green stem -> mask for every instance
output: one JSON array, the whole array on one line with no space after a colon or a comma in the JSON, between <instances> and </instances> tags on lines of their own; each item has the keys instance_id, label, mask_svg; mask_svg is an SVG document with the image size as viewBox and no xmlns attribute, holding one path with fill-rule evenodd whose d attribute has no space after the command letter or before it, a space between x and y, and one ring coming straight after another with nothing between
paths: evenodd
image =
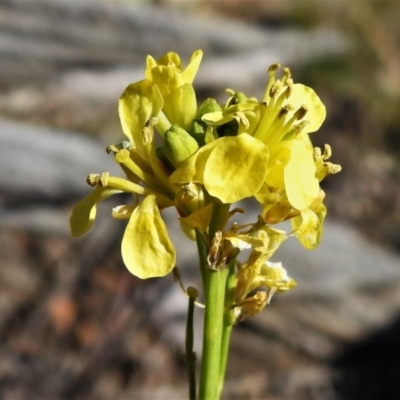
<instances>
[{"instance_id":1,"label":"green stem","mask_svg":"<svg viewBox=\"0 0 400 400\"><path fill-rule=\"evenodd\" d=\"M228 273L228 268L218 271L214 271L208 268L207 263L207 255L209 250L198 234L197 239L203 279L205 303L204 328L203 335L203 348L199 392L199 400L217 400L219 397L218 393L220 370L220 361L224 315L225 292L226 280ZM214 203L212 216L209 228L209 237L211 241L214 236L216 231L222 230L225 225L230 204L220 204Z\"/></svg>"},{"instance_id":2,"label":"green stem","mask_svg":"<svg viewBox=\"0 0 400 400\"><path fill-rule=\"evenodd\" d=\"M193 326L194 306L195 300L198 295L197 290L191 287L186 290L189 296L188 310L188 314L186 328L186 337L185 348L186 352L185 357L187 365L188 372L189 386L189 400L196 400L196 375L195 370L196 358L196 354L193 350L194 336Z\"/></svg>"},{"instance_id":3,"label":"green stem","mask_svg":"<svg viewBox=\"0 0 400 400\"><path fill-rule=\"evenodd\" d=\"M224 314L225 286L228 269L219 271L214 271L210 270L206 271L208 284L205 288L205 293L206 303L204 321L203 345L202 362L201 367L199 400L216 400L219 382L220 368L220 359Z\"/></svg>"},{"instance_id":4,"label":"green stem","mask_svg":"<svg viewBox=\"0 0 400 400\"><path fill-rule=\"evenodd\" d=\"M220 398L221 396L224 385L225 375L227 364L229 352L230 340L231 333L233 325L232 324L229 317L229 312L234 300L235 280L236 256L230 262L228 267L229 269L228 275L226 283L225 296L225 312L223 326L221 345L220 367L219 376L219 380L217 392L218 394L217 398Z\"/></svg>"}]
</instances>

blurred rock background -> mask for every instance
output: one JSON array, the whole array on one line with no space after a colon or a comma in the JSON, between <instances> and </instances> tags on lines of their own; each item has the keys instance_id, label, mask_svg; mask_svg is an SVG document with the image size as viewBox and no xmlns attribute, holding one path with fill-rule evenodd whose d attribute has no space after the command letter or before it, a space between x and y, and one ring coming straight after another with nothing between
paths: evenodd
<instances>
[{"instance_id":1,"label":"blurred rock background","mask_svg":"<svg viewBox=\"0 0 400 400\"><path fill-rule=\"evenodd\" d=\"M185 299L171 277L143 282L130 275L121 263L119 248L124 224L109 217L112 201L101 205L94 229L80 241L69 238L68 220L72 205L89 191L84 182L88 172L119 171L103 148L122 139L117 112L117 99L127 85L142 78L146 54L157 57L170 50L178 52L186 61L194 49L203 48L205 55L195 86L201 98L212 96L224 99L223 89L230 87L260 97L265 87L267 66L276 61L290 67L295 80L313 87L328 107L328 120L315 136L315 144L331 143L334 162L342 164L343 172L324 181L330 217L321 248L308 253L292 240L277 255L300 285L292 292L275 297L264 313L239 325L234 332L225 399L398 399L400 353L398 313L400 308L400 171L399 167L400 29L398 22L400 3L391 0L346 2L282 0L278 1L202 0L116 1L0 0L0 398L5 400L134 399L186 399L185 367L183 360L183 327L186 309ZM186 284L196 284L191 250L179 253L179 264ZM248 218L255 217L258 207L248 203ZM182 238L175 226L174 238L178 243ZM177 216L167 213L172 227Z\"/></svg>"}]
</instances>

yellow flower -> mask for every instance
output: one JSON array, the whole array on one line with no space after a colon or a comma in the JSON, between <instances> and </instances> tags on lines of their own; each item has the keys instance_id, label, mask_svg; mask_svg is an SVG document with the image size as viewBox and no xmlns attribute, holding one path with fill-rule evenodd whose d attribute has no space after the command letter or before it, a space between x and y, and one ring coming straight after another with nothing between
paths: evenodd
<instances>
[{"instance_id":1,"label":"yellow flower","mask_svg":"<svg viewBox=\"0 0 400 400\"><path fill-rule=\"evenodd\" d=\"M222 126L227 124L232 121L236 121L236 126L226 126L224 130L220 132L220 136L226 136L231 133L240 134L246 132L252 134L260 117L260 108L257 99L253 98L247 98L242 92L234 92L230 88L225 91L231 95L225 105L220 111L216 111L205 114L202 116L202 120L208 124L214 126Z\"/></svg>"},{"instance_id":2,"label":"yellow flower","mask_svg":"<svg viewBox=\"0 0 400 400\"><path fill-rule=\"evenodd\" d=\"M157 85L164 100L164 107L163 111L171 124L176 124L184 129L189 130L192 122L196 115L197 107L196 95L192 84L200 64L203 54L201 50L197 50L192 55L187 67L183 70L179 55L172 52L167 53L157 61L152 57L148 56L146 62L146 78Z\"/></svg>"},{"instance_id":3,"label":"yellow flower","mask_svg":"<svg viewBox=\"0 0 400 400\"><path fill-rule=\"evenodd\" d=\"M122 129L129 142L108 146L127 178L111 176L107 173L89 175L87 183L95 189L75 206L70 221L72 236L79 236L88 231L94 222L98 203L115 194L128 193L132 195L132 204L120 205L111 211L116 219L128 219L122 243L122 257L128 269L137 277L146 278L167 275L175 265L176 255L159 210L173 205L177 209L185 232L193 239L194 230L201 234L210 247L209 268L225 268L228 261L245 248L252 248L249 258L237 275L236 302L243 317L265 306L273 292L293 287L293 281L285 277L285 270L269 263L269 258L286 237L279 231L271 229L267 225L291 219L294 234L306 248L314 248L319 242L326 210L322 202L324 195L318 184L327 174L339 172L340 167L326 161L332 154L328 145L322 154L321 149L313 149L309 134L319 129L325 117L325 107L313 90L303 85L293 83L288 69L283 69L283 76L278 80L275 75L280 65L273 65L269 70L270 78L262 101L246 97L243 93L227 90L230 96L222 107L213 99L206 99L198 109L193 83L203 55L200 49L193 53L187 66L183 68L179 54L169 52L157 60L148 55L146 62L145 79L128 86L119 99L119 113ZM254 196L263 205L262 216L248 231L239 233L237 225L225 232L219 231L210 239L208 231L216 202L229 204ZM261 292L250 299L248 294L262 285L267 286L271 294L266 298ZM155 132L160 133L160 138L154 139Z\"/></svg>"},{"instance_id":4,"label":"yellow flower","mask_svg":"<svg viewBox=\"0 0 400 400\"><path fill-rule=\"evenodd\" d=\"M265 180L268 169L268 165L269 151L267 146L246 133L233 137L226 137L220 138L202 147L198 152L183 163L169 178L171 183L179 185L189 182L203 184L208 193L226 203L234 203L248 197L252 196L260 190Z\"/></svg>"},{"instance_id":5,"label":"yellow flower","mask_svg":"<svg viewBox=\"0 0 400 400\"><path fill-rule=\"evenodd\" d=\"M166 228L158 209L176 205L175 198L175 193L168 181L168 172L157 156L153 139L154 133L153 128L158 122L158 118L163 108L163 99L157 85L149 80L143 80L129 86L121 96L119 104L119 112L123 131L129 140L129 146L110 146L109 151L114 153L116 162L120 164L127 178L112 177L107 174L89 176L88 183L95 187L94 191L82 200L75 206L70 221L71 229L73 236L79 236L89 230L95 219L97 204L106 198L117 193L131 193L133 197L133 206L126 205L118 207L113 210L113 216L119 219L129 218L122 242L122 257L127 268L135 275L141 278L163 276L169 273L175 265L175 250L168 236ZM139 204L139 198L144 196L143 202Z\"/></svg>"},{"instance_id":6,"label":"yellow flower","mask_svg":"<svg viewBox=\"0 0 400 400\"><path fill-rule=\"evenodd\" d=\"M170 181L175 184L181 184L187 182L195 182L203 185L210 194L225 203L233 203L248 197L256 196L267 187L270 192L284 191L291 207L297 210L306 210L319 194L319 182L316 176L316 168L313 156L313 149L308 134L318 129L325 118L325 107L312 89L300 84L293 84L289 70L285 68L282 80L275 78L275 72L278 66L270 67L270 78L265 95L261 103L239 96L231 91L232 96L223 110L204 115L202 119L209 124L216 127L217 131L233 120L238 124L237 136L223 136L206 145L179 167L170 177ZM236 96L238 97L236 101L231 100Z\"/></svg>"}]
</instances>

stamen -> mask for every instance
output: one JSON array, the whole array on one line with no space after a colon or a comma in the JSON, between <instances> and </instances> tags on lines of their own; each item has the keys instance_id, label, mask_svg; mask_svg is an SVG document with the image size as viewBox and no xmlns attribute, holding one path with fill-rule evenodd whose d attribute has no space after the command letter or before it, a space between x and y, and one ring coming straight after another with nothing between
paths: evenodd
<instances>
[{"instance_id":1,"label":"stamen","mask_svg":"<svg viewBox=\"0 0 400 400\"><path fill-rule=\"evenodd\" d=\"M304 127L310 123L310 121L306 120L305 120L294 126L293 133L294 135L298 136L300 133L304 128Z\"/></svg>"},{"instance_id":2,"label":"stamen","mask_svg":"<svg viewBox=\"0 0 400 400\"><path fill-rule=\"evenodd\" d=\"M278 114L278 118L283 118L286 114L287 116L288 112L293 110L295 108L292 105L288 104L287 104L281 108Z\"/></svg>"},{"instance_id":3,"label":"stamen","mask_svg":"<svg viewBox=\"0 0 400 400\"><path fill-rule=\"evenodd\" d=\"M279 80L277 80L271 87L269 92L269 96L272 98L276 98L275 97L281 89L283 85L281 81Z\"/></svg>"},{"instance_id":4,"label":"stamen","mask_svg":"<svg viewBox=\"0 0 400 400\"><path fill-rule=\"evenodd\" d=\"M326 144L324 146L324 150L323 159L326 160L330 158L332 154L332 151L330 145Z\"/></svg>"},{"instance_id":5,"label":"stamen","mask_svg":"<svg viewBox=\"0 0 400 400\"><path fill-rule=\"evenodd\" d=\"M98 182L100 186L104 187L108 185L109 173L110 172L104 172L100 177L100 178L99 182Z\"/></svg>"},{"instance_id":6,"label":"stamen","mask_svg":"<svg viewBox=\"0 0 400 400\"><path fill-rule=\"evenodd\" d=\"M216 265L218 261L218 257L220 248L220 244L222 239L222 233L221 231L217 231L212 241L211 248L207 256L207 260L208 264L211 269L215 269Z\"/></svg>"},{"instance_id":7,"label":"stamen","mask_svg":"<svg viewBox=\"0 0 400 400\"><path fill-rule=\"evenodd\" d=\"M294 115L298 121L299 120L302 119L307 114L308 110L307 106L305 105L301 105L299 109L294 113Z\"/></svg>"},{"instance_id":8,"label":"stamen","mask_svg":"<svg viewBox=\"0 0 400 400\"><path fill-rule=\"evenodd\" d=\"M190 202L193 198L197 196L198 192L198 190L197 186L193 183L190 183L183 185L177 193L176 195L176 199L179 205L184 205Z\"/></svg>"},{"instance_id":9,"label":"stamen","mask_svg":"<svg viewBox=\"0 0 400 400\"><path fill-rule=\"evenodd\" d=\"M100 178L99 174L97 174L91 173L93 174L89 174L86 179L87 184L92 187L96 186Z\"/></svg>"},{"instance_id":10,"label":"stamen","mask_svg":"<svg viewBox=\"0 0 400 400\"><path fill-rule=\"evenodd\" d=\"M106 149L107 154L109 154L111 152L115 153L122 149L128 149L128 150L133 148L131 143L128 141L121 141L121 142L115 145L109 145Z\"/></svg>"},{"instance_id":11,"label":"stamen","mask_svg":"<svg viewBox=\"0 0 400 400\"><path fill-rule=\"evenodd\" d=\"M235 96L234 95L231 99L229 106L230 105L235 105L239 103L239 99Z\"/></svg>"},{"instance_id":12,"label":"stamen","mask_svg":"<svg viewBox=\"0 0 400 400\"><path fill-rule=\"evenodd\" d=\"M286 89L284 93L285 98L287 99L291 96L293 89L293 80L291 79L287 79L285 83L286 87Z\"/></svg>"},{"instance_id":13,"label":"stamen","mask_svg":"<svg viewBox=\"0 0 400 400\"><path fill-rule=\"evenodd\" d=\"M153 126L157 124L158 123L158 119L155 117L151 117L147 122L146 120L145 126L142 131L143 135L143 144L146 145L152 143L154 135L154 131Z\"/></svg>"},{"instance_id":14,"label":"stamen","mask_svg":"<svg viewBox=\"0 0 400 400\"><path fill-rule=\"evenodd\" d=\"M282 77L282 80L284 83L291 78L291 73L289 68L285 67L286 68L283 68L284 73Z\"/></svg>"},{"instance_id":15,"label":"stamen","mask_svg":"<svg viewBox=\"0 0 400 400\"><path fill-rule=\"evenodd\" d=\"M281 69L281 64L277 63L275 63L271 65L268 69L268 71L269 75L275 77L275 73L280 67Z\"/></svg>"},{"instance_id":16,"label":"stamen","mask_svg":"<svg viewBox=\"0 0 400 400\"><path fill-rule=\"evenodd\" d=\"M276 70L280 68L280 64L276 63L277 64L273 64L269 67L268 72L269 78L267 86L264 93L263 100L264 101L268 102L268 101L270 98L270 92L272 87L276 80L275 74Z\"/></svg>"},{"instance_id":17,"label":"stamen","mask_svg":"<svg viewBox=\"0 0 400 400\"><path fill-rule=\"evenodd\" d=\"M111 152L115 154L115 152L116 154L119 150L116 145L109 145L106 149L107 154L110 154Z\"/></svg>"},{"instance_id":18,"label":"stamen","mask_svg":"<svg viewBox=\"0 0 400 400\"><path fill-rule=\"evenodd\" d=\"M115 161L120 164L122 164L127 168L137 177L144 183L148 186L151 187L157 188L159 185L155 179L150 175L146 173L131 159L129 150L121 149L115 156Z\"/></svg>"},{"instance_id":19,"label":"stamen","mask_svg":"<svg viewBox=\"0 0 400 400\"><path fill-rule=\"evenodd\" d=\"M315 147L313 151L313 158L315 162L316 162L322 158L322 156L321 149L319 147Z\"/></svg>"},{"instance_id":20,"label":"stamen","mask_svg":"<svg viewBox=\"0 0 400 400\"><path fill-rule=\"evenodd\" d=\"M224 109L226 109L230 106L234 104L233 101L233 100L235 96L235 91L229 88L225 89L226 90L224 91L230 95L226 102L224 106Z\"/></svg>"}]
</instances>

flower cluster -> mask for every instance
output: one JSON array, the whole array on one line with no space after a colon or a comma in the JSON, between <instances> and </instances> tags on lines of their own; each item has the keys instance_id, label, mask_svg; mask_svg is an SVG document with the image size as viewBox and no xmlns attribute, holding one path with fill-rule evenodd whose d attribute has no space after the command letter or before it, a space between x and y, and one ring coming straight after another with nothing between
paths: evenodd
<instances>
[{"instance_id":1,"label":"flower cluster","mask_svg":"<svg viewBox=\"0 0 400 400\"><path fill-rule=\"evenodd\" d=\"M285 232L273 229L271 225L290 219L294 234L307 249L312 249L319 243L326 211L323 201L325 195L318 184L328 174L339 172L340 166L327 162L331 154L329 145L324 150L313 148L309 135L319 129L326 116L325 107L312 88L293 83L289 69L283 68L280 79L276 76L280 67L277 63L269 68L269 81L261 101L229 89L227 103L220 105L213 99L208 99L198 106L195 91L192 84L202 59L202 50L194 52L187 66L183 68L179 55L170 51L158 60L148 55L146 62L145 79L127 86L119 101L119 112L123 132L129 140L107 148L125 173L125 178L111 176L107 173L89 175L88 182L95 190L75 206L70 221L73 236L79 236L89 230L95 218L97 204L112 195L124 192L132 194L133 204L118 206L111 212L116 219L129 219L122 242L122 256L125 264L132 273L141 278L164 276L175 267L176 254L160 212L165 207L176 207L182 226L189 236L195 232L202 236L209 250L208 264L211 269L221 269L244 248L251 249L249 259L239 267L236 276L235 300L233 309L238 321L263 308L274 292L287 290L295 285L282 266L268 261L274 252L287 236ZM259 221L245 226L229 225L229 219L240 210L234 209L229 214L224 228L211 237L209 228L215 204L232 204L253 196L261 204ZM256 290L261 287L268 287L268 292Z\"/></svg>"}]
</instances>

